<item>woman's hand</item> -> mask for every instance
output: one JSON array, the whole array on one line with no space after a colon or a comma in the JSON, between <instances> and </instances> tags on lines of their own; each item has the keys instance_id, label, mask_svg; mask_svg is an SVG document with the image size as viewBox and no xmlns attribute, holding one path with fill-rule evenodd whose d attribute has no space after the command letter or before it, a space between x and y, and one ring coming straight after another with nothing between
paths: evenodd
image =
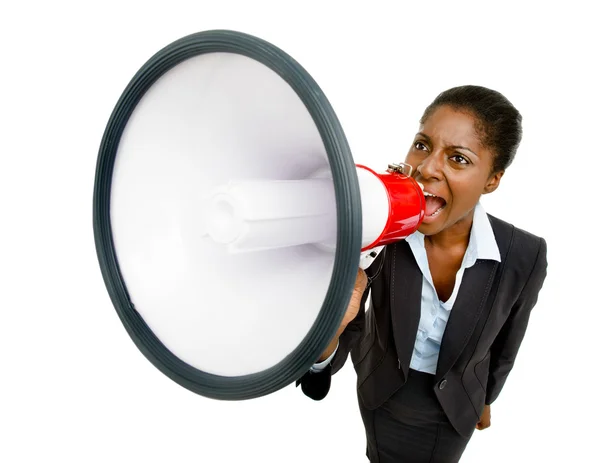
<instances>
[{"instance_id":1,"label":"woman's hand","mask_svg":"<svg viewBox=\"0 0 600 463\"><path fill-rule=\"evenodd\" d=\"M359 268L356 279L353 292L341 325L342 331L356 317L359 311L362 298L368 282L367 276L364 270Z\"/></svg>"},{"instance_id":2,"label":"woman's hand","mask_svg":"<svg viewBox=\"0 0 600 463\"><path fill-rule=\"evenodd\" d=\"M334 352L337 346L339 338L350 322L355 319L359 312L362 298L368 282L367 276L363 269L359 269L356 278L352 295L349 303L341 323L334 338L326 349L322 354L318 361L321 362L328 358Z\"/></svg>"},{"instance_id":3,"label":"woman's hand","mask_svg":"<svg viewBox=\"0 0 600 463\"><path fill-rule=\"evenodd\" d=\"M481 416L479 421L476 426L477 430L482 430L487 428L491 426L491 414L490 405L485 405L484 410Z\"/></svg>"}]
</instances>

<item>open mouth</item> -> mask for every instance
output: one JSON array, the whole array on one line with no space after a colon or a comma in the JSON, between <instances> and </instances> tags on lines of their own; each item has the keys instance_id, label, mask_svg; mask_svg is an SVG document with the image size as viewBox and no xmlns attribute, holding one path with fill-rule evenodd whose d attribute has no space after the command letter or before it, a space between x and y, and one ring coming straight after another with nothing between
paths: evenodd
<instances>
[{"instance_id":1,"label":"open mouth","mask_svg":"<svg viewBox=\"0 0 600 463\"><path fill-rule=\"evenodd\" d=\"M426 203L425 215L428 217L434 217L438 215L446 206L446 201L442 198L435 195L431 193L424 191Z\"/></svg>"}]
</instances>

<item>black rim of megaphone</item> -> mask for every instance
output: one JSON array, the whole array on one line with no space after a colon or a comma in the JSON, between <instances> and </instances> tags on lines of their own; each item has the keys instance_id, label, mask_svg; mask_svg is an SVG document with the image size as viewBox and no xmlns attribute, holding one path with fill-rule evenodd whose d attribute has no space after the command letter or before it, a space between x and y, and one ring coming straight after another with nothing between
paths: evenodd
<instances>
[{"instance_id":1,"label":"black rim of megaphone","mask_svg":"<svg viewBox=\"0 0 600 463\"><path fill-rule=\"evenodd\" d=\"M182 386L203 396L224 400L240 400L258 397L274 392L292 383L306 373L332 339L342 319L351 295L359 263L362 231L362 216L359 187L355 165L343 130L330 104L312 77L290 56L269 42L241 32L226 30L213 30L196 33L177 40L156 53L135 75L119 99L111 115L101 142L96 169L93 208L93 224L96 249L102 274L113 304L127 332L144 356L163 373ZM110 217L110 203L112 174L120 139L131 114L147 90L166 72L188 58L210 52L229 52L247 56L269 67L287 82L302 100L317 126L326 150L332 173L337 209L337 237L333 271L326 297L313 326L299 345L281 362L261 372L233 377L210 374L188 365L168 350L147 325L132 303L120 271L112 237Z\"/></svg>"}]
</instances>

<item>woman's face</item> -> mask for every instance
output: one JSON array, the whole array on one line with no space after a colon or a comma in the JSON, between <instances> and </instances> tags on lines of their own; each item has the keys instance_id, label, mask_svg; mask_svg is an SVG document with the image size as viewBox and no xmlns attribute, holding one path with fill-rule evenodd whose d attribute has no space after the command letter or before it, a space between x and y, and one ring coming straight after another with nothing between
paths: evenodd
<instances>
[{"instance_id":1,"label":"woman's face","mask_svg":"<svg viewBox=\"0 0 600 463\"><path fill-rule=\"evenodd\" d=\"M424 186L427 205L425 217L418 231L426 235L433 235L454 225L463 220L471 220L473 210L482 195L494 191L499 184L503 172L491 174L494 159L493 152L482 145L475 127L475 119L469 114L457 111L447 106L439 106L420 127L404 162L413 166L413 177Z\"/></svg>"}]
</instances>

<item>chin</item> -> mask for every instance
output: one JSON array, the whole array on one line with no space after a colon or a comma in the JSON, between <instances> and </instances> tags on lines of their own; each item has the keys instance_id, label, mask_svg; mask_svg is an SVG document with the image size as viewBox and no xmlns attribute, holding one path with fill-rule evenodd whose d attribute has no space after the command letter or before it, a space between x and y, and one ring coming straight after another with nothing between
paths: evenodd
<instances>
[{"instance_id":1,"label":"chin","mask_svg":"<svg viewBox=\"0 0 600 463\"><path fill-rule=\"evenodd\" d=\"M429 236L434 235L443 229L443 227L441 227L436 223L422 223L417 230L424 235Z\"/></svg>"}]
</instances>

